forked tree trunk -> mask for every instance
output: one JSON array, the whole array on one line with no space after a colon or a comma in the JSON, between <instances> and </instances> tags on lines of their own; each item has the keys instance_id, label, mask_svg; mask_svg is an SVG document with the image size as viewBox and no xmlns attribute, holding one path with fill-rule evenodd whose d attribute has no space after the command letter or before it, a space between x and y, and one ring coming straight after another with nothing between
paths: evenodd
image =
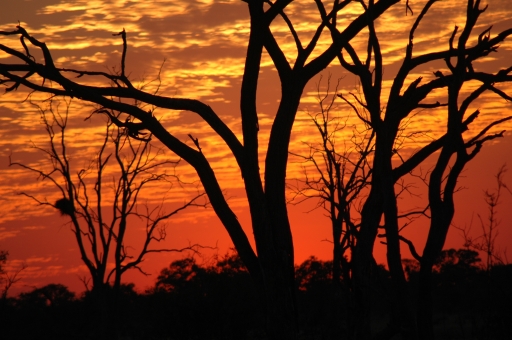
<instances>
[{"instance_id":1,"label":"forked tree trunk","mask_svg":"<svg viewBox=\"0 0 512 340\"><path fill-rule=\"evenodd\" d=\"M364 205L361 216L361 226L354 258L354 282L356 298L356 325L354 338L360 340L372 339L371 302L371 294L370 290L373 255L373 248L381 221L383 215L384 217L387 245L387 259L392 281L392 289L391 293L393 306L389 307L395 314L391 323L399 321L399 331L405 339L417 339L417 325L401 262L400 248L398 230L398 215L391 162L393 144L397 129L397 125L390 124L377 133L372 182L370 193Z\"/></svg>"},{"instance_id":2,"label":"forked tree trunk","mask_svg":"<svg viewBox=\"0 0 512 340\"><path fill-rule=\"evenodd\" d=\"M420 338L422 340L434 339L433 320L432 283L432 270L436 260L443 248L454 215L455 209L453 197L456 187L457 180L465 165L472 157L466 153L461 133L462 129L449 125L450 137L444 145L430 178L429 187L429 201L431 213L431 219L429 233L420 263L419 281L417 301L417 314ZM456 104L451 109L450 113L452 117L458 110ZM451 157L455 154L456 159L453 165L448 169ZM479 150L475 149L473 157ZM452 99L452 104L457 101Z\"/></svg>"},{"instance_id":3,"label":"forked tree trunk","mask_svg":"<svg viewBox=\"0 0 512 340\"><path fill-rule=\"evenodd\" d=\"M353 286L355 302L354 317L354 324L351 335L352 338L360 340L367 340L371 339L371 302L370 294L371 274L373 257L372 255L374 243L377 235L378 227L382 210L382 203L380 194L373 186L363 208L361 226L352 262L353 268ZM379 180L374 176L374 183Z\"/></svg>"}]
</instances>

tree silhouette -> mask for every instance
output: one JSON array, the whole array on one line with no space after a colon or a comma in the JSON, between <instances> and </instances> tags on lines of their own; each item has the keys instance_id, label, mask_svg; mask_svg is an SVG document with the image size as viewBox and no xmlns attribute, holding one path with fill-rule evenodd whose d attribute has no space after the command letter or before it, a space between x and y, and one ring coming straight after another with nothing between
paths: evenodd
<instances>
[{"instance_id":1,"label":"tree silhouette","mask_svg":"<svg viewBox=\"0 0 512 340\"><path fill-rule=\"evenodd\" d=\"M26 269L26 264L22 263L20 267L16 269L7 270L5 269L8 259L9 255L8 251L0 250L0 284L2 285L1 290L1 297L2 303L6 302L9 291L14 284L18 283L21 279L20 275L22 271Z\"/></svg>"},{"instance_id":2,"label":"tree silhouette","mask_svg":"<svg viewBox=\"0 0 512 340\"><path fill-rule=\"evenodd\" d=\"M155 298L166 303L161 309L169 311L161 315L167 319L172 319L172 323L176 326L174 332L177 338L189 338L191 330L200 338L214 338L219 337L233 339L245 338L249 330L261 328L261 323L257 322L260 318L261 311L257 304L257 295L248 272L236 252L232 252L215 259L213 264L199 264L194 257L190 257L174 261L166 268L162 270L156 281L155 285L148 293L155 296ZM203 326L199 330L196 323L199 318Z\"/></svg>"},{"instance_id":3,"label":"tree silhouette","mask_svg":"<svg viewBox=\"0 0 512 340\"><path fill-rule=\"evenodd\" d=\"M436 77L444 81L447 89L447 115L446 132L441 150L436 163L430 175L429 182L429 205L431 216L431 221L426 243L420 261L420 284L418 294L418 321L420 338L425 340L433 338L431 294L431 282L432 268L435 258L440 254L445 242L455 212L454 194L457 189L457 181L466 164L472 160L480 152L484 143L503 136L504 130L497 133L487 133L491 128L512 118L512 116L502 117L493 121L476 134L465 138L464 133L468 127L480 114L479 109L469 112L474 101L487 91L491 91L506 100L512 100L510 96L495 87L497 83L510 81L512 68L501 70L494 74L476 72L474 65L475 61L486 56L498 48L497 42L490 42L490 28L486 29L478 35L475 51L465 53L472 31L480 16L487 8L480 9L480 1L469 1L467 7L467 13L466 22L455 46L454 39L458 31L457 25L449 42L449 49L457 51L457 55L452 59L448 58L444 59L447 69L451 72L450 79L445 79L445 75L440 70L435 73ZM472 78L480 83L478 87L467 95L463 94L462 87ZM501 33L505 36L511 34L511 30Z\"/></svg>"},{"instance_id":4,"label":"tree silhouette","mask_svg":"<svg viewBox=\"0 0 512 340\"><path fill-rule=\"evenodd\" d=\"M69 291L67 287L59 284L50 284L43 287L34 289L30 292L20 294L19 299L20 303L29 305L33 308L40 308L48 306L51 307L56 307L64 304L69 303L75 299L75 294Z\"/></svg>"},{"instance_id":5,"label":"tree silhouette","mask_svg":"<svg viewBox=\"0 0 512 340\"><path fill-rule=\"evenodd\" d=\"M165 97L136 89L126 75L125 62L127 44L125 31L119 32L124 44L120 73L116 74L86 70L76 70L60 68L55 65L51 52L45 44L34 37L19 25L15 31L1 31L0 35L20 37L23 48L23 53L2 44L0 49L15 58L17 62L0 64L1 83L9 85L8 90L16 90L21 84L33 90L60 96L73 97L99 105L102 110L114 110L130 117L129 121L140 123L139 128L145 128L168 148L189 163L197 172L213 208L228 232L240 256L265 297L269 337L276 339L296 339L298 327L294 293L294 269L293 244L286 207L285 183L289 143L292 127L303 90L308 81L331 63L343 47L365 27L399 0L383 0L362 9L357 17L341 30L335 26L339 13L348 8L351 1L334 1L329 11L320 0L316 2L319 17L316 32L308 43L304 46L285 10L294 1L286 0L268 2L266 8L263 1L247 0L250 17L250 31L240 97L243 144L213 110L209 105L193 99ZM214 172L200 146L200 141L189 134L195 146L191 147L166 130L153 114L125 102L123 98L131 98L142 103L171 110L184 110L196 113L217 133L232 152L242 174L248 201L256 247L256 253L252 248L245 233L223 194ZM263 50L268 52L278 73L281 84L281 98L271 130L265 161L265 172L262 177L260 169L258 133L259 129L256 101L256 95ZM296 55L292 56L293 66L279 45L270 27L277 17L282 18L287 24L296 44ZM315 49L325 29L331 34L332 41L322 52ZM33 59L32 47L42 52L44 60L40 63ZM93 78L105 85L100 86L77 82L85 78ZM81 76L73 79L69 75ZM46 79L41 85L40 78Z\"/></svg>"},{"instance_id":6,"label":"tree silhouette","mask_svg":"<svg viewBox=\"0 0 512 340\"><path fill-rule=\"evenodd\" d=\"M339 57L342 66L358 77L361 83L363 97L356 99L367 112L359 117L373 129L376 136L372 168L371 189L362 209L361 224L353 258L353 276L358 309L358 322L355 337L368 340L371 336L369 280L372 266L372 252L379 228L383 228L387 250L387 260L393 284L394 321L391 325L407 339L418 339L417 321L421 321L421 336L431 337L429 318L421 312L431 315L427 301L420 300L420 320L417 320L403 270L399 242L404 241L410 246L412 254L417 254L414 245L402 235L395 185L398 179L409 173L436 151L441 150L437 163L430 177L429 188L429 206L432 217L428 240L421 258L425 273L421 290L425 299L429 296L426 292L430 286L427 282L432 263L442 249L454 210L453 197L458 177L464 167L479 151L486 141L503 136L503 132L487 134L491 128L512 117L501 117L465 140L463 134L479 115L479 110L466 114L471 104L485 92L489 91L506 100L512 99L495 85L511 81L511 67L492 73L478 70L476 61L481 60L497 50L500 43L512 34L512 28L491 37L489 28L477 34L476 39L469 41L478 18L485 10L480 8L480 1L467 0L465 25L460 33L456 26L446 49L441 51L415 55L413 41L418 27L436 1L432 0L426 3L410 29L405 55L392 82L390 90L383 101L383 79L384 57L374 24L370 22L366 55L358 53L348 42ZM397 148L401 142L419 131L404 131L411 116L446 107L446 133L435 139L408 158L404 158ZM414 70L427 65L437 70L429 77L418 77L412 74ZM460 89L470 81L479 83L477 89L467 94ZM434 91L445 89L446 102L440 102ZM457 158L446 180L444 175L454 154ZM438 70L439 61L446 66ZM458 44L453 43L458 36Z\"/></svg>"},{"instance_id":7,"label":"tree silhouette","mask_svg":"<svg viewBox=\"0 0 512 340\"><path fill-rule=\"evenodd\" d=\"M458 32L456 28L445 50L413 56L413 42L417 27L436 1L427 1L410 30L405 55L392 82L388 96L384 100L383 91L384 58L374 21L399 0L355 2L361 8L359 14L345 28L338 24L338 17L346 13L353 13L352 1L334 0L328 10L321 1L316 1L319 19L315 32L308 44L303 44L292 22L285 10L295 2L291 0L262 1L247 0L250 18L250 30L240 96L240 109L243 144L210 106L202 102L187 98L166 97L136 89L127 77L125 67L127 43L125 30L117 34L124 40L120 72L116 74L57 67L47 46L19 26L13 31L1 31L1 35L21 38L22 52L1 43L0 48L15 61L0 63L0 83L5 84L10 92L21 86L55 96L73 97L99 106L95 113L120 112L117 124L125 128L131 138L144 138L141 132L147 131L193 167L197 173L214 210L227 230L241 258L263 294L266 306L267 330L271 339L296 339L298 326L294 289L294 270L293 243L286 207L285 188L290 136L302 93L307 83L336 58L344 69L359 77L364 98L354 97L367 113L359 117L374 130L375 140L370 193L363 207L357 243L352 257L357 326L351 336L367 340L371 335L370 309L371 305L370 278L374 267L372 251L380 227L384 229L387 247L387 259L393 284L392 305L403 338L414 339L418 337L416 320L401 262L400 243L404 239L400 232L395 183L429 156L442 148L442 156L431 186L438 195L442 190L435 184L438 171L445 167L445 156L456 154L461 159L447 183L445 202L439 210L443 224L431 228L436 245L425 249L435 254L439 244L444 242L443 232L451 211L450 187L458 177L458 171L484 142L501 135L487 135L488 129L501 121L493 123L465 141L460 136L477 117L477 112L464 117L468 105L485 91L491 91L506 100L511 98L495 85L512 80L510 68L493 73L478 71L476 61L489 55L512 33L510 29L491 36L490 29L484 30L470 47L468 39L480 13L480 1L469 0L465 14L467 20L456 47L453 42ZM228 145L241 172L248 201L256 249L251 247L248 237L227 201L199 140L192 131L188 134L194 146L190 146L165 129L153 111L146 111L134 104L127 103L127 98L157 108L194 112ZM281 96L272 126L264 161L265 173L260 172L259 124L256 103L257 87L264 48L268 53L279 76ZM408 117L419 110L429 110L447 107L447 133L433 141L407 159L402 159L396 144L409 135L401 134ZM287 24L296 46L296 55L286 55L277 41L270 25L279 17ZM438 68L438 62L445 62L446 68L435 72L433 79L414 76L413 71L421 66ZM368 42L365 55L360 56L351 42L358 34L364 35ZM480 82L480 87L465 98L459 98L461 85L469 81ZM447 104L435 100L434 91L447 90ZM332 41L320 52L320 37L329 36ZM33 56L36 49L44 56L40 63ZM91 86L85 79L93 79L97 82ZM430 193L431 203L439 199ZM394 168L394 161L403 162ZM406 13L411 9L406 2Z\"/></svg>"},{"instance_id":8,"label":"tree silhouette","mask_svg":"<svg viewBox=\"0 0 512 340\"><path fill-rule=\"evenodd\" d=\"M205 206L197 201L203 194L197 195L178 208L169 212L164 209L165 197L156 205L142 202L144 191L149 189L155 183L168 186L170 191L177 176L164 167L173 167L179 162L161 159L162 152L154 149L148 140L132 140L129 131L112 123L110 117L104 128L104 132L96 154L87 167L83 168L73 158L77 156L69 144L67 130L70 102L65 102L65 108L58 108L61 103L50 100L47 107L37 106L49 139L47 147L34 145L35 148L47 157L47 163L39 167L11 161L10 165L19 166L37 174L41 180L47 180L55 187L60 198L53 202L25 192L20 193L31 198L41 205L49 206L55 209L68 219L83 261L89 271L92 281L92 291L97 294L99 300L104 300L111 284L116 292L121 284L122 276L127 270L136 269L145 274L140 265L146 255L151 253L192 251L199 245L192 245L179 249L155 248L154 244L163 241L167 236L165 222L170 218L182 210L192 206ZM126 241L131 225L143 222L144 233L138 250L134 252ZM84 278L84 283L89 290L88 279ZM114 265L109 269L112 261Z\"/></svg>"},{"instance_id":9,"label":"tree silhouette","mask_svg":"<svg viewBox=\"0 0 512 340\"><path fill-rule=\"evenodd\" d=\"M336 286L340 286L341 281L348 285L351 277L348 259L355 246L358 227L357 218L353 218L353 209L364 200L361 194L370 184L371 173L370 156L373 151L373 131L365 126L359 130L354 126L346 126L350 115L337 112L340 108L335 106L337 98L344 96L334 94L338 91L339 79L333 93L330 92L331 80L329 76L326 90L322 93L320 81L317 86L317 94L319 105L319 111L309 115L320 137L318 142L302 141L309 148L309 154L303 155L290 152L304 163L304 178L298 178L295 184L290 185L294 193L291 203L300 203L312 199L317 200L316 208L322 208L329 219L331 224L333 243L333 254L332 281ZM347 129L352 135L350 141L343 140L340 136ZM359 114L357 107L348 101L344 101L351 105L352 110Z\"/></svg>"},{"instance_id":10,"label":"tree silhouette","mask_svg":"<svg viewBox=\"0 0 512 340\"><path fill-rule=\"evenodd\" d=\"M358 107L338 93L340 80L338 80L333 92L330 92L331 80L329 75L325 91L320 88L322 77L317 85L317 98L319 105L319 111L308 114L319 135L318 141L302 141L310 149L308 154L304 155L291 152L294 156L299 158L303 164L303 178L296 179L296 183L289 184L294 194L291 202L295 204L310 200L316 200L316 208L323 209L330 222L333 242L331 269L332 273L331 278L336 290L329 290L333 296L330 302L333 306L333 311L341 312L340 309L345 309L345 315L348 320L349 328L353 328L352 310L354 301L352 287L351 258L357 242L360 217L357 210L364 201L364 195L370 184L371 172L371 156L373 152L374 138L374 132L366 125L360 127L348 125L350 114L337 112L340 108L335 101L343 100L358 117L362 114ZM351 136L349 142L339 136L348 131ZM339 320L333 315L331 327L339 326Z\"/></svg>"},{"instance_id":11,"label":"tree silhouette","mask_svg":"<svg viewBox=\"0 0 512 340\"><path fill-rule=\"evenodd\" d=\"M479 256L478 252L468 249L446 249L441 251L434 263L430 280L433 311L436 315L433 327L435 338L443 339L462 338L497 339L508 338L512 330L509 322L511 315L509 307L512 297L509 286L512 281L511 266L495 264L488 272ZM422 284L420 276L420 263L416 260L406 259L403 264L408 275L408 280L411 287L417 289L418 285ZM488 279L491 272L492 280Z\"/></svg>"},{"instance_id":12,"label":"tree silhouette","mask_svg":"<svg viewBox=\"0 0 512 340\"><path fill-rule=\"evenodd\" d=\"M504 178L507 170L506 166L502 165L495 176L496 180L496 187L492 190L485 190L484 197L488 212L487 217L482 217L479 213L478 218L480 224L481 234L476 237L470 235L471 229L471 225L466 228L459 228L462 232L464 239L464 246L470 249L481 252L486 254L486 261L485 268L488 272L496 264L503 265L507 264L505 253L495 245L499 234L499 225L502 223L498 217L498 206L501 202L502 195L505 190L512 195L512 190L508 187Z\"/></svg>"}]
</instances>

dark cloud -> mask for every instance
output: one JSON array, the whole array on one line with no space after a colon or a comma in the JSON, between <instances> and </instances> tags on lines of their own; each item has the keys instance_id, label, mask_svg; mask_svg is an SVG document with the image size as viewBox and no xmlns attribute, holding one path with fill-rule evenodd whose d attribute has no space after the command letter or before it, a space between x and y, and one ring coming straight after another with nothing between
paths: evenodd
<instances>
[{"instance_id":1,"label":"dark cloud","mask_svg":"<svg viewBox=\"0 0 512 340\"><path fill-rule=\"evenodd\" d=\"M45 23L48 23L46 16L40 14L41 10L47 6L57 4L61 2L60 0L19 0L15 1L4 1L1 6L0 17L0 24L3 30L10 27L7 27L11 25L13 26L18 24L18 21L23 22L30 23L31 27L39 28L43 27Z\"/></svg>"},{"instance_id":2,"label":"dark cloud","mask_svg":"<svg viewBox=\"0 0 512 340\"><path fill-rule=\"evenodd\" d=\"M149 16L143 16L137 22L143 30L159 36L173 35L177 34L182 38L187 38L195 34L201 34L207 29L223 28L240 20L248 19L247 6L241 2L228 4L224 3L215 3L207 8L203 5L199 6L198 2L193 2L187 5L186 14L172 14L164 18L156 18ZM160 7L163 13L166 9L165 4ZM179 35L185 34L184 37ZM202 38L207 39L204 35Z\"/></svg>"}]
</instances>

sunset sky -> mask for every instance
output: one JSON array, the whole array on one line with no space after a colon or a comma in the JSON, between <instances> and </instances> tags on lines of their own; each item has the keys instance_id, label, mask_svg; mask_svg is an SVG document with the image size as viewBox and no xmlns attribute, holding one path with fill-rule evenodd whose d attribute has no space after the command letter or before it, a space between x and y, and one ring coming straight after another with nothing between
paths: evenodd
<instances>
[{"instance_id":1,"label":"sunset sky","mask_svg":"<svg viewBox=\"0 0 512 340\"><path fill-rule=\"evenodd\" d=\"M199 99L211 106L240 137L239 97L249 26L247 4L241 1L191 1L169 0L147 1L99 0L20 0L14 1L0 0L0 30L14 30L19 21L26 30L49 47L58 66L83 70L110 71L119 70L122 47L121 37L112 35L126 29L128 40L127 73L133 82L151 92L157 89L156 77L161 69L159 93L167 96ZM0 202L3 206L0 218L0 249L10 252L8 270L15 270L26 263L21 280L13 290L13 294L51 283L62 283L78 293L84 289L79 277L88 276L66 218L51 209L39 206L19 192L27 192L52 203L59 198L56 190L33 174L18 167L9 167L9 155L15 161L36 166L46 166L43 155L31 146L45 147L48 139L36 108L27 101L28 90L21 87L16 91L0 95ZM467 167L460 180L461 189L456 195L455 227L470 227L473 238L480 234L479 213L484 220L487 216L483 191L495 188L495 173L506 163L509 169L504 178L512 189L512 121L492 131L507 130L506 137L485 145L480 154ZM202 121L188 112L172 112L156 109L154 113L168 129L191 145L190 134L199 139L204 152L211 163L227 197L248 235L252 234L240 173L230 152ZM223 255L233 244L211 208L190 208L168 221L167 238L162 247L179 248L197 243L217 250L203 250L201 256L206 262L216 253ZM311 211L316 202L289 206L297 264L314 255L325 260L330 259L331 250L329 221L320 210ZM293 131L290 151L305 155L309 152L304 142L314 143L316 136L309 115L318 111L317 87L324 91L331 76L331 92L337 79L341 79L338 93L357 92L357 80L335 62L307 86ZM426 1L409 1L415 15L405 15L405 2L397 4L376 22L384 57L384 86L389 86L403 58L409 29ZM445 49L455 25L463 26L465 18L465 0L436 2L415 34L415 55ZM100 142L99 136L105 121L103 116L84 121L93 109L75 100L71 104L68 140L73 161L77 169L92 160ZM259 88L260 148L263 162L269 131L280 96L279 80L269 57L264 55ZM406 157L446 129L442 108L435 113L417 114L406 128L423 133L413 140L405 140L400 152ZM483 113L466 134L470 136L495 119L512 115L512 104L492 94L485 94L474 107ZM512 26L512 8L507 0L487 0L489 8L481 17L473 37L492 24L492 35ZM305 45L313 33L319 20L314 1L295 1L287 11ZM135 271L125 275L124 282L135 282L139 291L151 285L162 268L187 254L153 254L141 266L151 277ZM512 260L512 196L504 192L498 210L500 225L497 245ZM177 169L180 178L190 184L182 188L173 188L165 202L168 210L178 206L201 190L191 167L183 163ZM482 70L495 71L510 66L512 59L512 41L502 43L499 50L474 66ZM340 145L362 126L341 100L336 107L336 114L347 119L347 128L337 135ZM426 205L425 186L410 179L415 197L403 195L399 201L401 211ZM294 59L295 45L284 22L277 20L272 28L290 61ZM422 249L429 222L424 218L407 227L404 233ZM288 179L292 181L304 175L298 158L290 157ZM464 241L460 232L452 227L446 247L462 248ZM413 77L433 78L432 72L442 69L443 64L416 69ZM165 188L155 188L143 197L151 204L160 202ZM127 242L138 249L142 227L135 224ZM346 24L360 12L355 4L340 19L340 25ZM0 37L0 43L21 49L18 37ZM375 253L378 263L385 263L385 249L377 244ZM364 34L354 40L356 47L364 46ZM40 104L47 96L35 94L31 99ZM329 42L327 37L317 46L318 54ZM433 165L430 158L421 168L425 172ZM512 95L512 85L501 88ZM7 62L6 55L0 53L0 62ZM168 150L166 157L177 159ZM470 83L464 90L472 90Z\"/></svg>"}]
</instances>

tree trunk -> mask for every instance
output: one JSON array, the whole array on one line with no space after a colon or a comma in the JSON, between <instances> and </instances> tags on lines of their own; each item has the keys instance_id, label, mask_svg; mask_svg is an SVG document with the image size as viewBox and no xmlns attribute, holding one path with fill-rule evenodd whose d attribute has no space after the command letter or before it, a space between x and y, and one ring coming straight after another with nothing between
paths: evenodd
<instances>
[{"instance_id":1,"label":"tree trunk","mask_svg":"<svg viewBox=\"0 0 512 340\"><path fill-rule=\"evenodd\" d=\"M93 287L90 292L91 294L92 302L96 311L96 323L95 327L90 331L93 337L100 340L106 339L110 339L114 336L113 327L111 320L111 315L110 311L112 306L110 305L109 292L110 288L107 284L102 281L95 280L93 279Z\"/></svg>"},{"instance_id":2,"label":"tree trunk","mask_svg":"<svg viewBox=\"0 0 512 340\"><path fill-rule=\"evenodd\" d=\"M460 122L455 124L449 124L448 132L450 135L442 149L437 162L431 174L429 184L429 201L431 216L429 232L420 263L419 281L417 303L417 317L421 340L434 339L433 322L432 285L432 268L445 243L446 237L455 212L453 197L458 177L466 164L470 159L466 153L459 126ZM455 103L458 96L454 95L450 103L455 107L450 107L451 118L458 111ZM455 163L449 168L447 178L446 173L450 160L455 153L456 155ZM445 183L444 190L441 186Z\"/></svg>"},{"instance_id":3,"label":"tree trunk","mask_svg":"<svg viewBox=\"0 0 512 340\"><path fill-rule=\"evenodd\" d=\"M402 259L400 251L400 245L398 219L398 211L396 194L394 188L395 183L393 179L392 168L392 147L395 136L393 133L387 140L387 144L383 151L384 155L383 159L382 180L380 184L382 187L383 207L386 237L387 253L387 260L392 282L392 291L393 301L397 310L400 323L400 332L403 339L408 339L413 340L418 338L416 318L412 305L407 283L402 265Z\"/></svg>"},{"instance_id":4,"label":"tree trunk","mask_svg":"<svg viewBox=\"0 0 512 340\"><path fill-rule=\"evenodd\" d=\"M295 340L298 336L298 332L297 313L294 290L294 286L290 284L290 276L294 274L289 267L285 268L282 263L276 263L265 272L267 279L265 282L266 290L266 308L267 306L266 325L267 331L269 338L274 340L285 339Z\"/></svg>"},{"instance_id":5,"label":"tree trunk","mask_svg":"<svg viewBox=\"0 0 512 340\"><path fill-rule=\"evenodd\" d=\"M357 303L356 316L355 338L365 340L370 339L372 334L371 323L371 310L370 281L373 256L373 248L381 218L384 213L387 244L387 259L393 285L391 293L394 305L390 309L395 310L400 322L400 331L405 339L417 339L417 326L401 262L398 228L398 214L391 163L393 143L398 128L391 123L385 128L377 130L377 134L372 182L370 193L362 211L362 219L354 259L354 285Z\"/></svg>"},{"instance_id":6,"label":"tree trunk","mask_svg":"<svg viewBox=\"0 0 512 340\"><path fill-rule=\"evenodd\" d=\"M420 340L427 340L434 339L433 322L432 288L432 265L430 264L422 263L420 268L418 288L417 309L417 315L419 334Z\"/></svg>"},{"instance_id":7,"label":"tree trunk","mask_svg":"<svg viewBox=\"0 0 512 340\"><path fill-rule=\"evenodd\" d=\"M383 171L385 160L382 144L382 137L377 133L374 163L373 161L372 183L370 192L361 212L361 227L357 238L357 242L353 256L353 286L356 306L355 310L353 338L360 340L366 340L371 339L372 330L371 323L371 295L370 291L374 244L377 234L379 225L383 211Z\"/></svg>"},{"instance_id":8,"label":"tree trunk","mask_svg":"<svg viewBox=\"0 0 512 340\"><path fill-rule=\"evenodd\" d=\"M355 301L354 320L354 324L351 333L352 338L360 340L369 340L371 337L371 322L370 315L371 309L370 284L371 272L373 257L373 248L376 237L382 209L382 202L380 194L373 186L363 208L361 226L352 260L353 270L353 288ZM373 180L378 180L376 175Z\"/></svg>"},{"instance_id":9,"label":"tree trunk","mask_svg":"<svg viewBox=\"0 0 512 340\"><path fill-rule=\"evenodd\" d=\"M295 277L293 241L287 211L287 206L285 190L286 186L286 174L289 142L292 128L302 92L303 84L291 77L283 83L281 100L271 132L265 167L265 199L268 222L263 225L265 229L258 232L259 237L256 238L258 253L265 279L264 283L267 293L267 328L272 339L298 339L298 316L295 293Z\"/></svg>"}]
</instances>

